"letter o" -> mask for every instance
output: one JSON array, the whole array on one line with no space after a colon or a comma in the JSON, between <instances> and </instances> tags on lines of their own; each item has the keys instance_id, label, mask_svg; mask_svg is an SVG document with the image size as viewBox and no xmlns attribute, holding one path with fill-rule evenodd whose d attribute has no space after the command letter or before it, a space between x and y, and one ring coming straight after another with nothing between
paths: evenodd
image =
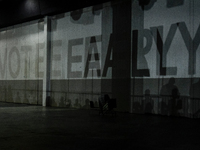
<instances>
[{"instance_id":1,"label":"letter o","mask_svg":"<svg viewBox=\"0 0 200 150\"><path fill-rule=\"evenodd\" d=\"M18 49L15 47L14 47L10 50L9 55L9 70L11 77L16 78L17 78L18 74L19 76L20 68L20 55ZM12 69L11 60L13 59L11 58L14 53L16 54L17 58L16 64L17 66L17 70L14 72Z\"/></svg>"}]
</instances>

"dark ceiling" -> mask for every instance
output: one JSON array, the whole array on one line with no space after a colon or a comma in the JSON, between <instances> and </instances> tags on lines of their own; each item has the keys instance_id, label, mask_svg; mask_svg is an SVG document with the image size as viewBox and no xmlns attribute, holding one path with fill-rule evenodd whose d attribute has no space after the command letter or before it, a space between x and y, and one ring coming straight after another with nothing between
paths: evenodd
<instances>
[{"instance_id":1,"label":"dark ceiling","mask_svg":"<svg viewBox=\"0 0 200 150\"><path fill-rule=\"evenodd\" d=\"M112 1L114 0L0 0L0 28L1 28L5 27L24 22L29 21L34 19L38 19L42 17L50 15L54 15L60 13L71 11L82 8L95 5L101 4L105 2Z\"/></svg>"}]
</instances>

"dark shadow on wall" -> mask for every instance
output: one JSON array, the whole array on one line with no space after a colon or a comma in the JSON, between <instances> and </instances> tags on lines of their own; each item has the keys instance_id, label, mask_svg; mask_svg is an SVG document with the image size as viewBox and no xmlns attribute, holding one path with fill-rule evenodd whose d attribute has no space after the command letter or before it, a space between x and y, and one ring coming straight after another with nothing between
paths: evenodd
<instances>
[{"instance_id":1,"label":"dark shadow on wall","mask_svg":"<svg viewBox=\"0 0 200 150\"><path fill-rule=\"evenodd\" d=\"M167 115L165 114L168 113L168 114L173 116L177 116L179 115L178 112L179 109L182 109L182 100L180 98L180 93L178 88L175 84L175 78L170 78L167 84L163 85L161 89L160 94L162 98L161 107L161 114Z\"/></svg>"},{"instance_id":2,"label":"dark shadow on wall","mask_svg":"<svg viewBox=\"0 0 200 150\"><path fill-rule=\"evenodd\" d=\"M151 9L154 5L154 3L158 0L139 0L139 4L142 8L143 10L147 10Z\"/></svg>"},{"instance_id":3,"label":"dark shadow on wall","mask_svg":"<svg viewBox=\"0 0 200 150\"><path fill-rule=\"evenodd\" d=\"M197 82L192 84L190 88L189 94L192 99L196 99L194 98L200 99L200 80L199 78Z\"/></svg>"},{"instance_id":4,"label":"dark shadow on wall","mask_svg":"<svg viewBox=\"0 0 200 150\"><path fill-rule=\"evenodd\" d=\"M65 107L65 98L62 96L60 99L59 106L61 107Z\"/></svg>"},{"instance_id":5,"label":"dark shadow on wall","mask_svg":"<svg viewBox=\"0 0 200 150\"><path fill-rule=\"evenodd\" d=\"M70 108L71 108L72 104L71 103L71 99L67 99L65 105L64 103L65 107Z\"/></svg>"},{"instance_id":6,"label":"dark shadow on wall","mask_svg":"<svg viewBox=\"0 0 200 150\"><path fill-rule=\"evenodd\" d=\"M168 96L175 97L179 97L180 93L179 95L179 91L176 85L175 84L175 78L170 78L167 84L163 85L161 89L160 94L162 96Z\"/></svg>"},{"instance_id":7,"label":"dark shadow on wall","mask_svg":"<svg viewBox=\"0 0 200 150\"><path fill-rule=\"evenodd\" d=\"M200 79L198 79L198 81L192 84L191 85L189 93L191 101L191 105L193 109L194 105L199 103L200 101ZM196 109L198 110L193 114L194 116L194 117L200 114L200 109ZM197 107L199 107L198 105Z\"/></svg>"},{"instance_id":8,"label":"dark shadow on wall","mask_svg":"<svg viewBox=\"0 0 200 150\"><path fill-rule=\"evenodd\" d=\"M113 11L113 20L112 24L113 34L113 45L112 66L112 97L116 98L117 102L116 102L118 107L117 108L118 111L127 111L129 110L130 98L130 75L131 45L131 4L132 0L127 0L117 5L113 5L112 7Z\"/></svg>"},{"instance_id":9,"label":"dark shadow on wall","mask_svg":"<svg viewBox=\"0 0 200 150\"><path fill-rule=\"evenodd\" d=\"M142 8L144 10L150 10L154 5L155 2L156 4L157 0L139 0L139 4ZM184 5L184 0L166 0L166 6L167 8L171 8Z\"/></svg>"},{"instance_id":10,"label":"dark shadow on wall","mask_svg":"<svg viewBox=\"0 0 200 150\"><path fill-rule=\"evenodd\" d=\"M90 13L89 11L90 14L87 13L89 12L83 12L83 9L79 9L79 10L72 11L70 14L70 21L75 24L79 24L86 25L93 24L94 22L94 16L91 11Z\"/></svg>"},{"instance_id":11,"label":"dark shadow on wall","mask_svg":"<svg viewBox=\"0 0 200 150\"><path fill-rule=\"evenodd\" d=\"M179 6L184 5L184 0L167 0L167 8L170 8Z\"/></svg>"},{"instance_id":12,"label":"dark shadow on wall","mask_svg":"<svg viewBox=\"0 0 200 150\"><path fill-rule=\"evenodd\" d=\"M76 109L81 108L81 105L78 98L76 99L75 100L74 108L78 108Z\"/></svg>"},{"instance_id":13,"label":"dark shadow on wall","mask_svg":"<svg viewBox=\"0 0 200 150\"><path fill-rule=\"evenodd\" d=\"M85 101L85 105L81 108L85 109L89 109L90 105L90 101L91 100L87 99Z\"/></svg>"},{"instance_id":14,"label":"dark shadow on wall","mask_svg":"<svg viewBox=\"0 0 200 150\"><path fill-rule=\"evenodd\" d=\"M71 23L75 24L79 24L86 25L94 24L94 20L96 15L100 15L101 11L99 11L103 8L102 3L101 5L93 6L92 11L86 11L85 13L83 8L76 10L70 12L70 17L69 15ZM57 31L57 20L61 19L66 17L65 13L61 13L63 14L59 14L52 17L52 26L51 30L53 31Z\"/></svg>"},{"instance_id":15,"label":"dark shadow on wall","mask_svg":"<svg viewBox=\"0 0 200 150\"><path fill-rule=\"evenodd\" d=\"M103 4L99 4L101 5L97 5L92 7L92 11L90 12L84 12L84 11L83 7L82 9L75 10L71 12L70 13L70 20L72 23L79 24L87 25L89 24L93 24L94 22L95 15L100 15L101 11L99 11L103 8Z\"/></svg>"},{"instance_id":16,"label":"dark shadow on wall","mask_svg":"<svg viewBox=\"0 0 200 150\"><path fill-rule=\"evenodd\" d=\"M144 101L144 105L145 103L144 107L144 111L145 113L149 113L149 114L153 113L154 105L153 99L151 98L151 94L149 89L147 89L145 90Z\"/></svg>"},{"instance_id":17,"label":"dark shadow on wall","mask_svg":"<svg viewBox=\"0 0 200 150\"><path fill-rule=\"evenodd\" d=\"M56 103L54 95L55 95L54 92L51 92L51 106L56 106L57 108L57 103Z\"/></svg>"},{"instance_id":18,"label":"dark shadow on wall","mask_svg":"<svg viewBox=\"0 0 200 150\"><path fill-rule=\"evenodd\" d=\"M134 78L132 81L132 92L134 101L133 104L133 112L136 113L144 113L144 108L145 102L144 98L145 100L145 95L143 94L144 88L144 80L143 78L139 79Z\"/></svg>"},{"instance_id":19,"label":"dark shadow on wall","mask_svg":"<svg viewBox=\"0 0 200 150\"><path fill-rule=\"evenodd\" d=\"M133 104L133 111L136 113L141 113L150 114L154 114L154 101L152 97L151 96L150 90L148 89L146 89L145 92L146 93L142 96L135 96L137 97L139 101L136 100Z\"/></svg>"},{"instance_id":20,"label":"dark shadow on wall","mask_svg":"<svg viewBox=\"0 0 200 150\"><path fill-rule=\"evenodd\" d=\"M70 20L72 23L79 24L87 25L89 24L93 24L94 22L95 15L100 15L101 11L99 11L103 8L103 4L99 4L101 5L97 5L92 7L92 11L90 12L84 12L84 11L83 7L82 9L75 10L71 12L70 13Z\"/></svg>"}]
</instances>

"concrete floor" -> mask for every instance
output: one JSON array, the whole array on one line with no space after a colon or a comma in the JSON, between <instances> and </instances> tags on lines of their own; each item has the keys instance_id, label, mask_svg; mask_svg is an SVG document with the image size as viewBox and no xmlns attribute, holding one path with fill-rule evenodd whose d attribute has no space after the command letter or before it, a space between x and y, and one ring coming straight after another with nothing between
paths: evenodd
<instances>
[{"instance_id":1,"label":"concrete floor","mask_svg":"<svg viewBox=\"0 0 200 150\"><path fill-rule=\"evenodd\" d=\"M158 150L162 149L167 150L195 150L200 148L200 120L198 119L179 118L151 115L140 115L125 113L117 113L116 118L110 115L104 116L99 116L98 111L92 110L77 110L62 108L57 108L25 105L4 103L0 103L0 150L6 149L11 150L65 150L63 149L72 150L100 150L104 149L137 150L144 149L151 150Z\"/></svg>"}]
</instances>

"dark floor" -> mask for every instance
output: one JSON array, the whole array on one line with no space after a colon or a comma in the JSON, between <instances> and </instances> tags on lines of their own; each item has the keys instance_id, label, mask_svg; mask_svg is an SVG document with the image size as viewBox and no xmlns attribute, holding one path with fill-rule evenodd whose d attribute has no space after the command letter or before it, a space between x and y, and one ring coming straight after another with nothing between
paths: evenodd
<instances>
[{"instance_id":1,"label":"dark floor","mask_svg":"<svg viewBox=\"0 0 200 150\"><path fill-rule=\"evenodd\" d=\"M119 113L118 111L116 118L110 115L104 116L99 116L97 110L77 110L62 108L56 108L37 106L24 105L4 103L0 103L0 150L6 149L11 150L64 150L62 149L71 150L112 150L116 149L123 150L141 150L139 149L156 150L164 149L169 150L199 150L200 146L200 120L198 119L179 118L151 115L140 115L125 113Z\"/></svg>"}]
</instances>

